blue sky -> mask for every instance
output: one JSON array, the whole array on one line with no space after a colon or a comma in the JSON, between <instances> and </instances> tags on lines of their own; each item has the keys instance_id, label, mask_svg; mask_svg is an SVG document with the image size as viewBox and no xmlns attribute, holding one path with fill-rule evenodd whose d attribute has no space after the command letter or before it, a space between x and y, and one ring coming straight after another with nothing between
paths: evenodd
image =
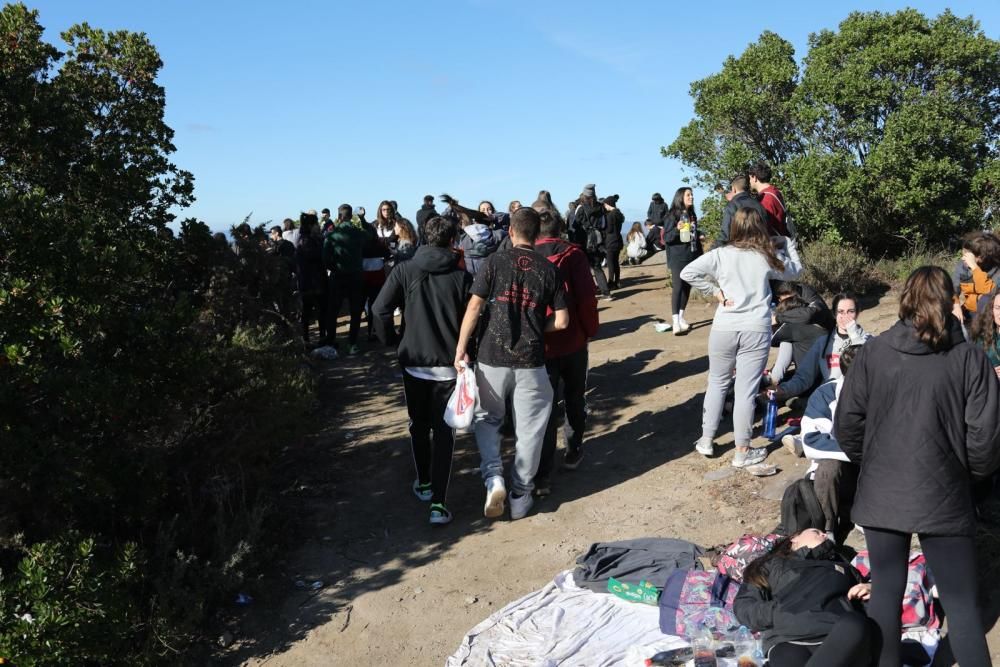
<instances>
[{"instance_id":1,"label":"blue sky","mask_svg":"<svg viewBox=\"0 0 1000 667\"><path fill-rule=\"evenodd\" d=\"M295 216L302 210L351 203L374 211L380 199L398 200L402 213L412 218L424 195L448 192L469 206L489 198L499 209L515 198L528 205L544 187L562 208L589 182L596 183L599 196L616 193L628 220L642 219L654 190L669 200L684 174L681 164L658 153L692 117L689 83L719 70L726 55L738 54L764 30L773 30L793 43L801 59L811 32L834 27L853 9L895 11L907 3L867 2L844 8L829 3L773 2L756 12L747 3L589 2L524 2L517 0L320 2L47 0L28 4L38 10L48 40L59 44L58 32L81 20L104 29L128 29L147 33L165 61L160 80L167 93L167 123L176 130L174 162L196 174L196 203L180 215L197 217L222 230L252 212L255 224ZM935 16L948 6L960 16L974 15L990 37L1000 35L1000 2L916 2L922 12Z\"/></svg>"}]
</instances>

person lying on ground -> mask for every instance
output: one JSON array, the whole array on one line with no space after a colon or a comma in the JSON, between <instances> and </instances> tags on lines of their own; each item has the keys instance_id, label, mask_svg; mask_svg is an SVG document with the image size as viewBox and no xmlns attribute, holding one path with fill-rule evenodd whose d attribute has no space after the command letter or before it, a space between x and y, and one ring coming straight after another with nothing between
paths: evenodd
<instances>
[{"instance_id":1,"label":"person lying on ground","mask_svg":"<svg viewBox=\"0 0 1000 667\"><path fill-rule=\"evenodd\" d=\"M871 664L875 651L875 629L859 604L870 597L871 586L863 582L860 573L836 551L834 544L819 529L808 529L777 542L771 552L751 562L744 571L744 581L734 602L734 613L739 621L753 631L763 633L763 646L772 667L801 667L808 664L829 667L863 667Z\"/></svg>"},{"instance_id":2,"label":"person lying on ground","mask_svg":"<svg viewBox=\"0 0 1000 667\"><path fill-rule=\"evenodd\" d=\"M872 337L857 323L857 317L860 311L857 300L853 295L842 293L833 298L833 309L836 325L835 329L825 336L821 336L814 342L790 379L777 385L776 389L776 397L779 402L811 392L816 386L830 379L836 379L842 375L839 366L841 352L850 345L862 344Z\"/></svg>"}]
</instances>

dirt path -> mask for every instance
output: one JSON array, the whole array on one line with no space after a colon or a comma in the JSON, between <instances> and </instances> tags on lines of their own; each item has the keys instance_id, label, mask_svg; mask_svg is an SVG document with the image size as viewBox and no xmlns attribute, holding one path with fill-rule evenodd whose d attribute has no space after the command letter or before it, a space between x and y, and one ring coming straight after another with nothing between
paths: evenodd
<instances>
[{"instance_id":1,"label":"dirt path","mask_svg":"<svg viewBox=\"0 0 1000 667\"><path fill-rule=\"evenodd\" d=\"M579 469L555 477L552 496L537 502L531 516L517 522L482 518L483 489L474 438L464 435L458 439L448 504L456 519L446 527L430 527L427 507L409 492L413 474L399 372L390 353L380 350L329 364L324 385L325 429L306 442L297 456L298 480L289 503L306 538L280 565L281 571L259 584L255 602L241 622L229 664L281 666L342 665L442 665L470 628L507 603L541 586L569 566L592 542L649 536L681 537L707 546L725 542L749 530L765 531L775 526L781 489L806 469L802 461L779 449L768 458L783 470L778 476L760 480L740 472L722 481L706 481L705 473L727 468L731 454L731 420L725 418L720 429L721 454L710 461L693 452L692 444L698 435L707 364L707 336L713 308L706 302L692 300L688 318L696 327L685 337L656 333L650 323L670 312L662 262L623 269L623 286L611 303L602 302L600 338L591 345L588 435L585 460ZM884 331L894 320L895 303L892 295L860 318L867 330ZM323 583L319 591L296 588L295 581ZM991 646L1000 647L996 633L991 633Z\"/></svg>"}]
</instances>

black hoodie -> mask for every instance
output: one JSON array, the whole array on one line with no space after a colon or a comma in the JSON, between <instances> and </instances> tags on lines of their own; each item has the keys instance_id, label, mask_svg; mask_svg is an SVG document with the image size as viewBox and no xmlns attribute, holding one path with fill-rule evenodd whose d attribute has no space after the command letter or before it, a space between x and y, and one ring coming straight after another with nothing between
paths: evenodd
<instances>
[{"instance_id":1,"label":"black hoodie","mask_svg":"<svg viewBox=\"0 0 1000 667\"><path fill-rule=\"evenodd\" d=\"M786 557L772 557L764 567L764 574L768 582L768 588L761 588L745 580L732 606L738 620L752 630L762 632L765 651L779 643L792 641L821 642L841 617L855 608L847 598L848 591L855 585L862 582L860 574L836 551L832 542L827 541L812 549L804 547L792 552Z\"/></svg>"},{"instance_id":2,"label":"black hoodie","mask_svg":"<svg viewBox=\"0 0 1000 667\"><path fill-rule=\"evenodd\" d=\"M396 343L397 337L393 324L393 310L401 306L405 312L405 332L398 348L399 361L403 367L448 367L453 366L459 333L473 278L458 266L458 256L449 249L432 246L420 246L411 260L398 265L392 270L373 307L377 336L385 344Z\"/></svg>"},{"instance_id":3,"label":"black hoodie","mask_svg":"<svg viewBox=\"0 0 1000 667\"><path fill-rule=\"evenodd\" d=\"M913 324L901 320L883 334L868 341L852 364L840 394L834 421L835 436L844 453L862 468L851 519L861 526L913 533L949 536L974 536L975 520L971 483L992 473L1000 466L1000 389L995 372L982 350L965 341L959 322L949 314L950 343L937 352L919 340Z\"/></svg>"}]
</instances>

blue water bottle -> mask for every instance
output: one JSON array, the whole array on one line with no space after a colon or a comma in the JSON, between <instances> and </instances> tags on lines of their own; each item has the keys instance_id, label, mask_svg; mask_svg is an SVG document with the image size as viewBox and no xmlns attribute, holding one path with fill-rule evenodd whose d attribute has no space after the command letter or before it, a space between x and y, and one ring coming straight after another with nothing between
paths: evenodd
<instances>
[{"instance_id":1,"label":"blue water bottle","mask_svg":"<svg viewBox=\"0 0 1000 667\"><path fill-rule=\"evenodd\" d=\"M773 439L775 435L778 409L774 390L767 391L768 401L764 423L764 437L768 439Z\"/></svg>"}]
</instances>

